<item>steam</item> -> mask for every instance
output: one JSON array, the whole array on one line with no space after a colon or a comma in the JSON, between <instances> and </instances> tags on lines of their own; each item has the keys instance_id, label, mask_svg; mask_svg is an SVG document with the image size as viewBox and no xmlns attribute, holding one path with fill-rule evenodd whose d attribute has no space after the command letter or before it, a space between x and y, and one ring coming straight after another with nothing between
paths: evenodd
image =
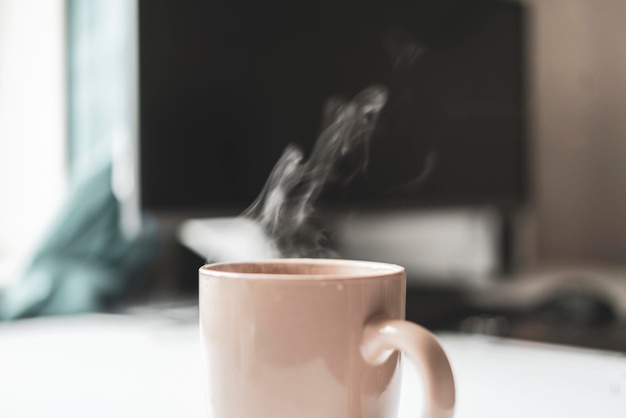
<instances>
[{"instance_id":1,"label":"steam","mask_svg":"<svg viewBox=\"0 0 626 418\"><path fill-rule=\"evenodd\" d=\"M414 92L411 88L415 67L427 49L409 33L401 31L390 31L385 38L385 48L393 68L393 75L389 88L378 85L368 87L349 100L333 97L326 102L322 114L321 132L307 160L299 147L290 144L284 151L269 176L260 194L248 209L238 218L233 218L187 221L179 232L181 241L209 260L230 262L283 257L336 257L327 234L316 218L314 212L315 204L327 183L339 181L347 182L367 168L369 161L369 143L376 128L381 111L386 106L388 116L399 117L403 124L402 110L411 106ZM430 175L436 162L436 154L433 146L426 158L423 171L418 177L398 186L394 190L412 190L417 187ZM351 173L343 173L347 161L355 166Z\"/></svg>"},{"instance_id":2,"label":"steam","mask_svg":"<svg viewBox=\"0 0 626 418\"><path fill-rule=\"evenodd\" d=\"M242 215L258 224L269 240L275 256L286 257L331 257L335 255L329 248L323 231L313 220L314 205L325 185L331 181L348 180L366 168L368 163L368 144L374 131L379 115L387 100L387 88L380 86L370 86L362 91L349 101L336 98L329 99L324 107L321 132L307 161L301 150L293 144L287 147L275 166L259 196ZM362 149L366 155L353 172L339 179L336 171L337 163L357 148Z\"/></svg>"}]
</instances>

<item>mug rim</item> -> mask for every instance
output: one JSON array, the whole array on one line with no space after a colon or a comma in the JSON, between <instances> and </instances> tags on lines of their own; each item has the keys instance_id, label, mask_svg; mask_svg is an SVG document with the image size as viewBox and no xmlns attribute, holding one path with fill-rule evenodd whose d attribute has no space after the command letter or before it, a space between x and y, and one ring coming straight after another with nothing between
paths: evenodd
<instances>
[{"instance_id":1,"label":"mug rim","mask_svg":"<svg viewBox=\"0 0 626 418\"><path fill-rule=\"evenodd\" d=\"M200 278L221 278L272 281L270 280L300 282L327 280L332 281L338 281L347 280L351 281L387 278L395 276L405 276L406 268L396 264L372 261L345 259L317 258L275 258L270 259L212 263L203 265L199 269ZM265 273L219 270L218 267L245 265L274 264L272 263L304 265L318 265L344 267L354 267L360 269L352 273Z\"/></svg>"}]
</instances>

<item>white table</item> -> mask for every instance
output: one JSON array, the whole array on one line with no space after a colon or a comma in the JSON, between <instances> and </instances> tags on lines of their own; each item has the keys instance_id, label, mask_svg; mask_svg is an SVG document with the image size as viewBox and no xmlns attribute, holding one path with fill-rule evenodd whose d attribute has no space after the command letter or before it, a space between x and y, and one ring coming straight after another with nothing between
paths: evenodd
<instances>
[{"instance_id":1,"label":"white table","mask_svg":"<svg viewBox=\"0 0 626 418\"><path fill-rule=\"evenodd\" d=\"M203 418L202 364L196 326L193 322L118 315L89 315L80 317L32 320L0 326L0 418L100 417ZM626 418L626 357L619 354L492 339L485 337L446 334L439 336L451 360L457 382L458 418L556 417L581 418L585 417ZM412 367L405 362L405 378L400 418L416 418L422 392L421 382Z\"/></svg>"}]
</instances>

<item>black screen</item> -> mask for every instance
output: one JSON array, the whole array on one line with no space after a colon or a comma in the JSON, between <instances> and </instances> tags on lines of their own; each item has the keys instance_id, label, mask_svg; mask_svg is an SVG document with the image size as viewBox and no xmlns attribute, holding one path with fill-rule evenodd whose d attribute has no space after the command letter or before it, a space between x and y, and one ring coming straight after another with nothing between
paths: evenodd
<instances>
[{"instance_id":1,"label":"black screen","mask_svg":"<svg viewBox=\"0 0 626 418\"><path fill-rule=\"evenodd\" d=\"M153 210L222 210L238 213L253 201L285 146L293 142L309 153L319 130L322 106L331 95L350 97L370 84L383 84L389 88L389 98L369 147L367 171L348 182L332 183L322 197L324 203L364 207L387 207L434 204L517 204L525 197L524 88L524 12L520 4L495 0L363 1L341 0L329 1L141 0L140 5L140 157L141 199L144 207Z\"/></svg>"}]
</instances>

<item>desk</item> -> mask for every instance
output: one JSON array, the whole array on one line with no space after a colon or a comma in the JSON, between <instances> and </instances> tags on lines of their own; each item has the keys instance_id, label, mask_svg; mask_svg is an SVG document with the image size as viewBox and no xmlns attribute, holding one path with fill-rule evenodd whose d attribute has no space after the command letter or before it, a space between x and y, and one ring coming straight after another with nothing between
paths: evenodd
<instances>
[{"instance_id":1,"label":"desk","mask_svg":"<svg viewBox=\"0 0 626 418\"><path fill-rule=\"evenodd\" d=\"M98 417L203 418L202 363L196 324L192 318L172 316L88 315L78 317L29 320L0 326L0 417L7 418L70 418ZM449 356L456 376L458 399L457 418L529 418L582 417L623 418L626 414L626 356L617 353L594 351L454 334L441 334L440 339ZM404 362L405 373L400 418L415 418L422 394L421 382L409 362Z\"/></svg>"}]
</instances>

